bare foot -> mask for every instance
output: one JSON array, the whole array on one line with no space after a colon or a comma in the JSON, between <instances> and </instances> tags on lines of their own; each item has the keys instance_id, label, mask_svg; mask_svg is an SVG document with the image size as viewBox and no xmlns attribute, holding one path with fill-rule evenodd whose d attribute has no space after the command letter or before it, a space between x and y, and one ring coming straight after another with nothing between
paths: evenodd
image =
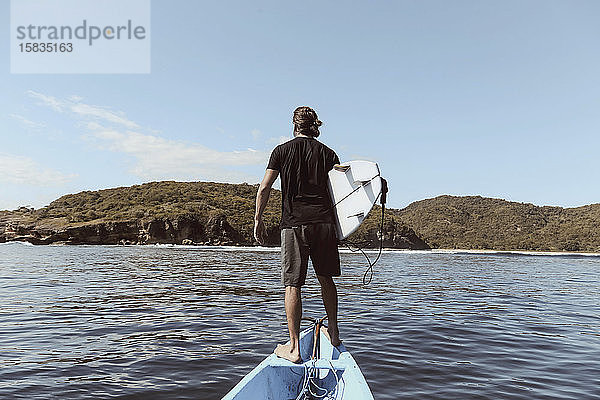
<instances>
[{"instance_id":1,"label":"bare foot","mask_svg":"<svg viewBox=\"0 0 600 400\"><path fill-rule=\"evenodd\" d=\"M320 328L322 329L321 330L330 341L331 343L334 347L338 347L342 342L339 338L339 330L331 326L330 326L326 328L324 326Z\"/></svg>"},{"instance_id":2,"label":"bare foot","mask_svg":"<svg viewBox=\"0 0 600 400\"><path fill-rule=\"evenodd\" d=\"M291 344L288 343L284 345L278 345L274 352L278 357L283 358L290 361L294 363L301 363L301 357L300 357L298 349L296 349L293 353L291 350Z\"/></svg>"}]
</instances>

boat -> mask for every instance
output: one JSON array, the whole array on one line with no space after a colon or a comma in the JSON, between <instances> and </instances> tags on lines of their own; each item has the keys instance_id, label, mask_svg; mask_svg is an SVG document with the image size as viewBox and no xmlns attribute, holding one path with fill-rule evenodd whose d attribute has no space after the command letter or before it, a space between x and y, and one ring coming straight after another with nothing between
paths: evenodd
<instances>
[{"instance_id":1,"label":"boat","mask_svg":"<svg viewBox=\"0 0 600 400\"><path fill-rule=\"evenodd\" d=\"M272 354L267 357L240 381L222 400L299 400L322 399L349 400L373 400L373 396L367 383L355 360L342 343L334 348L326 334L326 329L319 323L315 322L312 327L302 331L300 337L301 363L296 364Z\"/></svg>"}]
</instances>

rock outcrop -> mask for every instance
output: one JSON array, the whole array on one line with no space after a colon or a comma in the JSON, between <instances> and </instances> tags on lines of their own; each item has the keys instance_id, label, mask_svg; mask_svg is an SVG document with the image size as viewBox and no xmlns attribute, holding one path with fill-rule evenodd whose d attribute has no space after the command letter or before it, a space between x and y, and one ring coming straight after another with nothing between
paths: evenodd
<instances>
[{"instance_id":1,"label":"rock outcrop","mask_svg":"<svg viewBox=\"0 0 600 400\"><path fill-rule=\"evenodd\" d=\"M0 242L13 241L25 241L36 245L57 243L64 244L190 244L225 245L248 244L235 230L228 222L226 216L218 215L205 221L179 217L172 219L167 218L148 221L114 221L84 224L79 226L53 229L33 224L29 225L22 225L16 222L12 222L8 225L0 225Z\"/></svg>"},{"instance_id":2,"label":"rock outcrop","mask_svg":"<svg viewBox=\"0 0 600 400\"><path fill-rule=\"evenodd\" d=\"M430 249L430 246L417 235L414 230L402 224L398 223L395 219L391 219L390 221L385 223L383 233L383 247L387 248L406 249L419 250ZM379 227L367 229L363 236L363 239L360 244L363 247L371 248L378 247L381 242L381 231Z\"/></svg>"}]
</instances>

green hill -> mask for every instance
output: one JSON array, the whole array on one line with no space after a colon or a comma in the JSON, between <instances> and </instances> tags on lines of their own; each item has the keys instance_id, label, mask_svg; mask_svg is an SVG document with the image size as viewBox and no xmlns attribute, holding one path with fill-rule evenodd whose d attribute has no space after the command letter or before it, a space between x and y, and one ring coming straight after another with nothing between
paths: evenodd
<instances>
[{"instance_id":1,"label":"green hill","mask_svg":"<svg viewBox=\"0 0 600 400\"><path fill-rule=\"evenodd\" d=\"M253 220L257 185L201 182L183 182L163 181L139 185L65 195L43 208L36 210L25 208L13 211L0 211L0 241L21 240L37 244L62 243L72 244L159 243L180 243L219 245L254 245ZM573 208L545 207L477 196L458 197L446 195L416 202L401 210L387 210L384 226L384 246L394 248L421 249L430 248L600 252L600 204ZM376 206L359 229L348 240L364 247L378 247L380 238L380 207ZM278 245L280 241L279 226L281 207L281 192L272 190L265 216L269 245Z\"/></svg>"},{"instance_id":2,"label":"green hill","mask_svg":"<svg viewBox=\"0 0 600 400\"><path fill-rule=\"evenodd\" d=\"M118 243L190 243L213 244L253 244L253 222L257 185L201 182L184 182L164 181L96 191L88 191L63 196L43 208L36 210L23 208L10 212L0 212L0 241L23 240L38 244L61 242L74 244L81 243L105 244ZM391 215L386 218L384 241L386 246L400 248L427 248L426 244L417 237L411 229L403 225L397 217ZM264 217L269 236L268 245L279 245L279 226L281 207L281 192L273 189ZM378 246L379 209L372 212L361 227L350 239L366 247Z\"/></svg>"},{"instance_id":3,"label":"green hill","mask_svg":"<svg viewBox=\"0 0 600 400\"><path fill-rule=\"evenodd\" d=\"M477 196L458 197L445 195L430 199L414 202L404 209L394 211L395 215L414 230L432 248L556 251L579 251L600 252L600 203L576 208L542 207L533 205Z\"/></svg>"},{"instance_id":4,"label":"green hill","mask_svg":"<svg viewBox=\"0 0 600 400\"><path fill-rule=\"evenodd\" d=\"M96 191L89 191L63 196L34 213L36 222L60 226L75 226L92 222L125 221L138 220L144 222L163 219L186 219L205 221L215 217L224 216L230 225L237 229L242 236L248 237L252 234L254 209L254 196L256 195L257 185L202 182L187 182L161 181L126 187L122 187ZM270 226L278 224L281 198L279 191L272 191L270 204L265 213L265 223Z\"/></svg>"}]
</instances>

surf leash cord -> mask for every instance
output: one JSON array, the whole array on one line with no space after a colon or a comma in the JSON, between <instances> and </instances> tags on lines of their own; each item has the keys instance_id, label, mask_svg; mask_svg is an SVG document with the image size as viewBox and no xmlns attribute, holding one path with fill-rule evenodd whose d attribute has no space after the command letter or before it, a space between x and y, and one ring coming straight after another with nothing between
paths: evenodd
<instances>
[{"instance_id":1,"label":"surf leash cord","mask_svg":"<svg viewBox=\"0 0 600 400\"><path fill-rule=\"evenodd\" d=\"M343 241L351 252L355 252L360 251L368 262L368 266L363 275L362 280L364 287L371 283L373 276L373 267L379 260L382 253L384 237L385 235L384 229L385 213L385 207L387 199L388 188L387 181L381 177L382 186L380 199L381 207L381 219L379 233L379 250L377 256L373 262L360 246L347 240ZM355 246L354 250L351 246Z\"/></svg>"}]
</instances>

